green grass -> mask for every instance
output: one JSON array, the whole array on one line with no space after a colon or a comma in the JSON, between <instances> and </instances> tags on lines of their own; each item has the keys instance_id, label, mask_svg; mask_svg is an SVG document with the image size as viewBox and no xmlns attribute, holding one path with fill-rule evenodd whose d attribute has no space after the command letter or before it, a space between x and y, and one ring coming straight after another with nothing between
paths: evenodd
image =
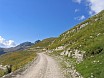
<instances>
[{"instance_id":1,"label":"green grass","mask_svg":"<svg viewBox=\"0 0 104 78\"><path fill-rule=\"evenodd\" d=\"M54 43L49 46L50 49L53 49L59 46L68 45L66 48L66 49L70 47L72 49L76 49L84 51L86 51L86 55L90 56L89 55L97 54L103 51L101 50L104 50L104 42L103 44L104 38L104 11L100 12L99 14L92 17L85 21L80 24L79 24L73 28L60 35L54 42ZM89 21L89 24L82 28L83 29L77 30L82 24L88 23ZM71 31L74 29L75 30L74 32L70 32ZM95 19L98 19L96 22ZM68 33L69 31L70 33ZM82 46L79 46L80 45Z\"/></svg>"},{"instance_id":2,"label":"green grass","mask_svg":"<svg viewBox=\"0 0 104 78\"><path fill-rule=\"evenodd\" d=\"M103 11L97 15L92 17L85 21L80 24L77 25L73 28L60 35L54 42L55 43L51 44L52 45L48 47L51 49L53 49L59 46L66 45L70 45L68 47L72 48L72 49L76 48L81 50L85 50L89 48L86 48L92 46L90 44L94 43L95 46L96 42L97 41L98 41L102 42L104 38L103 35L104 37L104 11ZM84 23L90 23L81 29L79 30L77 30L82 24L86 24ZM74 32L70 32L71 31L74 29L75 31ZM100 34L98 37L97 35L100 33ZM98 19L96 22L95 19ZM82 45L80 48L79 45ZM92 36L92 38L89 37ZM100 39L102 40L97 40ZM68 33L69 31L70 33Z\"/></svg>"},{"instance_id":3,"label":"green grass","mask_svg":"<svg viewBox=\"0 0 104 78\"><path fill-rule=\"evenodd\" d=\"M36 44L32 46L32 48L37 47L46 48L57 38L55 38L51 37L53 38L48 38L43 40L38 43L36 43Z\"/></svg>"},{"instance_id":4,"label":"green grass","mask_svg":"<svg viewBox=\"0 0 104 78\"><path fill-rule=\"evenodd\" d=\"M0 69L0 77L4 75L4 71Z\"/></svg>"},{"instance_id":5,"label":"green grass","mask_svg":"<svg viewBox=\"0 0 104 78\"><path fill-rule=\"evenodd\" d=\"M30 62L36 57L36 53L31 51L32 52L26 51L20 51L16 52L8 53L7 54L0 56L0 64L5 65L14 65L12 67L12 71L14 71L18 69L23 67ZM0 70L0 76L3 76L4 75L4 71L2 70Z\"/></svg>"},{"instance_id":6,"label":"green grass","mask_svg":"<svg viewBox=\"0 0 104 78\"><path fill-rule=\"evenodd\" d=\"M82 62L81 63L76 65L77 71L78 71L82 74L84 78L88 78L92 76L91 75L95 76L92 78L104 78L104 54L100 54L98 55L93 56L95 57L90 57L86 59Z\"/></svg>"}]
</instances>

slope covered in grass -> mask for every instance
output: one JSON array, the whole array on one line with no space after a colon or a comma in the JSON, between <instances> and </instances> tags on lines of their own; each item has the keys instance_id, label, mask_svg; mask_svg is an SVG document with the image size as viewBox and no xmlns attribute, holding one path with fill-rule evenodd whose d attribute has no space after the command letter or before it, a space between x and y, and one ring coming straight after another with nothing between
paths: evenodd
<instances>
[{"instance_id":1,"label":"slope covered in grass","mask_svg":"<svg viewBox=\"0 0 104 78\"><path fill-rule=\"evenodd\" d=\"M54 50L56 48L60 46L64 46L66 48L62 49L65 51L68 50L68 49L72 51L73 55L74 53L75 55L74 50L83 51L85 52L83 60L83 62L80 62L78 65L76 62L75 66L78 72L80 72L81 75L85 78L92 78L90 77L97 78L102 78L104 77L103 73L104 75L104 67L103 69L104 63L104 9L103 11L96 15L77 25L71 29L65 32L58 37L49 47L50 50ZM60 55L60 53L54 53L57 51L54 51L53 54L57 54ZM69 57L67 57L67 59L72 59Z\"/></svg>"},{"instance_id":2,"label":"slope covered in grass","mask_svg":"<svg viewBox=\"0 0 104 78\"><path fill-rule=\"evenodd\" d=\"M102 12L92 17L80 24L79 24L70 30L69 30L66 32L60 35L49 48L52 49L60 46L64 46L67 45L66 49L67 48L70 47L72 49L78 49L86 51L88 54L88 55L91 54L95 54L99 52L100 50L102 51L104 44L104 43L102 43L104 40L104 11L102 11Z\"/></svg>"},{"instance_id":3,"label":"slope covered in grass","mask_svg":"<svg viewBox=\"0 0 104 78\"><path fill-rule=\"evenodd\" d=\"M77 70L82 74L84 78L93 78L91 77L96 78L104 78L104 54L98 54L100 55L96 55L92 57L86 59L82 62L81 63L76 65Z\"/></svg>"},{"instance_id":4,"label":"slope covered in grass","mask_svg":"<svg viewBox=\"0 0 104 78\"><path fill-rule=\"evenodd\" d=\"M8 65L12 65L12 71L14 71L18 69L23 67L30 62L36 57L36 53L31 51L32 52L28 51L17 51L19 52L14 52L5 54L1 56L0 57L0 65L4 65L2 66ZM0 76L4 75L5 73L5 71L4 70L0 70Z\"/></svg>"},{"instance_id":5,"label":"slope covered in grass","mask_svg":"<svg viewBox=\"0 0 104 78\"><path fill-rule=\"evenodd\" d=\"M48 38L43 40L38 43L37 43L33 46L31 47L36 47L47 48L56 38L51 37L53 38Z\"/></svg>"}]
</instances>

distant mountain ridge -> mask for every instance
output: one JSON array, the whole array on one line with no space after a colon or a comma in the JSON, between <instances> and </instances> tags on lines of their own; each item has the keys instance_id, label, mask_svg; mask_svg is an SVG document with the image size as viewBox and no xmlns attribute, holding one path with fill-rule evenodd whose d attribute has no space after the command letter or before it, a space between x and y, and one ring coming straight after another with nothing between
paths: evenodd
<instances>
[{"instance_id":1,"label":"distant mountain ridge","mask_svg":"<svg viewBox=\"0 0 104 78\"><path fill-rule=\"evenodd\" d=\"M35 44L34 43L28 42L23 42L25 43L20 43L22 44L15 46L17 47L5 48L0 48L0 54L3 54L7 52L12 52L20 50L22 50L26 49L31 46Z\"/></svg>"}]
</instances>

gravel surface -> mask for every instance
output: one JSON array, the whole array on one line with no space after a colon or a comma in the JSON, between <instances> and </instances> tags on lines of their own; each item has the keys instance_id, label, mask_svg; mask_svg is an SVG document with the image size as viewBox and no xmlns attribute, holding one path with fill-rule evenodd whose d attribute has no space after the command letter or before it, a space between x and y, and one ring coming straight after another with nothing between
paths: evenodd
<instances>
[{"instance_id":1,"label":"gravel surface","mask_svg":"<svg viewBox=\"0 0 104 78\"><path fill-rule=\"evenodd\" d=\"M30 67L20 74L18 74L11 78L64 78L63 73L62 75L61 71L60 67L59 67L57 62L51 57L45 54L41 53L39 53L38 59L35 61L33 63Z\"/></svg>"}]
</instances>

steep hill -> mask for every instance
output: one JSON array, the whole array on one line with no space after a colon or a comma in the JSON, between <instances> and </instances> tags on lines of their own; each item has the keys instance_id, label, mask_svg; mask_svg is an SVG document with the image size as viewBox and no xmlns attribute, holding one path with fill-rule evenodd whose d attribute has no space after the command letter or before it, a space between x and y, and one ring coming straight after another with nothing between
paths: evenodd
<instances>
[{"instance_id":1,"label":"steep hill","mask_svg":"<svg viewBox=\"0 0 104 78\"><path fill-rule=\"evenodd\" d=\"M79 24L73 28L60 35L50 46L49 48L52 49L54 49L60 46L65 46L66 50L68 48L73 49L77 49L86 51L86 54L89 55L93 55L99 53L101 51L103 51L104 42L103 44L104 38L104 11L103 11L98 14L92 17L85 21L80 24Z\"/></svg>"},{"instance_id":2,"label":"steep hill","mask_svg":"<svg viewBox=\"0 0 104 78\"><path fill-rule=\"evenodd\" d=\"M74 71L78 70L76 71L79 71L74 74L80 78L79 73L85 78L92 78L90 77L97 78L102 78L104 77L103 73L104 75L104 67L103 69L104 61L104 10L102 11L98 14L94 16L93 16L85 21L77 25L71 29L67 31L62 34L48 47L52 53L53 54L57 56L63 56L64 59L63 62L64 64L64 61L68 64L66 65L65 63L64 67L66 66L67 70L68 68L71 69L69 68L74 69L72 68L71 68L72 66L70 68L70 62L72 63L73 61L73 66L75 67ZM67 65L69 64L69 67ZM70 70L69 72L71 72Z\"/></svg>"}]
</instances>

